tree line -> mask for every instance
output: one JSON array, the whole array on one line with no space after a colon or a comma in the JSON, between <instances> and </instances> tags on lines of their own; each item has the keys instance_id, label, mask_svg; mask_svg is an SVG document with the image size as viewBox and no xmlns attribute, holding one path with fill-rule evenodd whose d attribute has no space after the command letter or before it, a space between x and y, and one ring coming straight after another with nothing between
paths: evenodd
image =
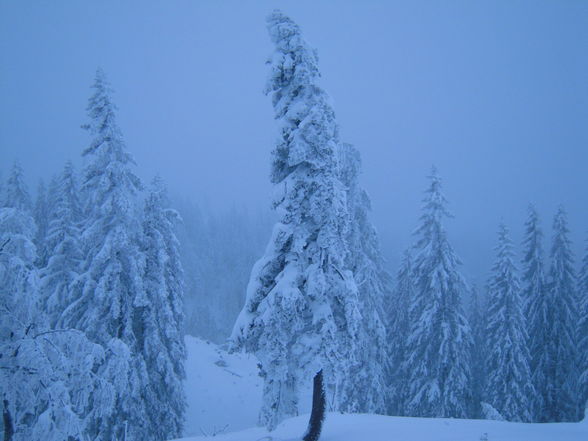
<instances>
[{"instance_id":1,"label":"tree line","mask_svg":"<svg viewBox=\"0 0 588 441\"><path fill-rule=\"evenodd\" d=\"M147 189L133 171L134 161L127 151L116 121L116 111L104 73L98 69L88 107L90 144L82 153L87 163L80 176L69 162L53 180L46 191L41 187L34 205L25 184L21 167L15 164L1 193L0 227L0 371L2 390L4 440L96 440L164 440L181 435L186 404L183 386L185 351L183 336L183 273L175 230L180 215L170 207L162 180L156 177Z\"/></svg>"}]
</instances>

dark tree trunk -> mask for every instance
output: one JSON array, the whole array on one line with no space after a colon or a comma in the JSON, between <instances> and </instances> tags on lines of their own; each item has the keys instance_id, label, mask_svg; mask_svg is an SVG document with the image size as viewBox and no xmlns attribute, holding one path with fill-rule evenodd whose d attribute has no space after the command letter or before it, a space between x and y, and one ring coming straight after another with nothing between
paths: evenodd
<instances>
[{"instance_id":1,"label":"dark tree trunk","mask_svg":"<svg viewBox=\"0 0 588 441\"><path fill-rule=\"evenodd\" d=\"M4 441L11 441L13 436L14 431L12 421L11 415L8 407L10 403L6 400L3 400L3 414L4 436Z\"/></svg>"},{"instance_id":2,"label":"dark tree trunk","mask_svg":"<svg viewBox=\"0 0 588 441\"><path fill-rule=\"evenodd\" d=\"M326 400L323 379L322 368L314 377L312 409L308 427L306 433L303 438L303 441L318 441L322 428L325 417L326 405Z\"/></svg>"}]
</instances>

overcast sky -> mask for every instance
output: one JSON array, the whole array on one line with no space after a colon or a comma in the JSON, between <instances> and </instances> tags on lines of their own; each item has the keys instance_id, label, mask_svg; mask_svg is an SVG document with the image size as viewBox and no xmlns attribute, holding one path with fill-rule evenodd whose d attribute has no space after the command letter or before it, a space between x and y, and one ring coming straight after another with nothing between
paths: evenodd
<instances>
[{"instance_id":1,"label":"overcast sky","mask_svg":"<svg viewBox=\"0 0 588 441\"><path fill-rule=\"evenodd\" d=\"M363 184L373 198L374 218L393 272L399 255L411 240L431 164L438 165L455 218L447 223L451 240L465 264L465 273L483 282L491 264L497 226L502 218L511 228L516 245L520 243L527 204L535 201L550 241L552 217L559 203L567 208L578 260L588 231L588 1L316 1L20 1L0 0L0 167L5 178L12 161L19 159L32 185L41 177L48 179L68 158L81 165L80 152L88 143L88 135L78 127L86 121L85 109L96 67L101 66L110 78L119 110L119 120L128 148L138 161L138 174L147 179L159 172L173 190L220 208L232 205L269 206L269 156L276 133L270 99L262 94L266 73L265 62L272 49L265 27L265 16L278 6L302 27L306 39L319 51L322 85L332 96L343 140L354 144L363 155Z\"/></svg>"}]
</instances>

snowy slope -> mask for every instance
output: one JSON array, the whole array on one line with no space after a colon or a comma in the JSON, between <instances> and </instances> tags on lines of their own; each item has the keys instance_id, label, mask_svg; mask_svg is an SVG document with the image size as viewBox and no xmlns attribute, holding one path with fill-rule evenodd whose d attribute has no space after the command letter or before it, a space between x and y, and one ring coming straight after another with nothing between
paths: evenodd
<instances>
[{"instance_id":1,"label":"snowy slope","mask_svg":"<svg viewBox=\"0 0 588 441\"><path fill-rule=\"evenodd\" d=\"M262 379L258 376L257 361L254 357L243 354L229 354L221 349L216 345L187 335L185 339L187 348L186 375L187 373L186 387L188 406L184 431L185 436L200 436L204 434L211 435L219 431L235 431L256 425L258 412L261 405L261 395Z\"/></svg>"},{"instance_id":2,"label":"snowy slope","mask_svg":"<svg viewBox=\"0 0 588 441\"><path fill-rule=\"evenodd\" d=\"M254 357L243 354L228 354L216 345L187 335L186 340L188 355L186 367L187 376L186 387L188 402L184 441L210 441L215 433L214 441L299 441L306 427L308 415L287 420L271 433L262 428L255 427L261 403L262 379L258 376L257 361ZM392 417L373 415L345 415L330 413L327 418L321 441L481 441L588 441L588 420L578 423L529 424L481 420L438 419ZM308 393L301 398L302 411L308 411L310 397Z\"/></svg>"},{"instance_id":3,"label":"snowy slope","mask_svg":"<svg viewBox=\"0 0 588 441\"><path fill-rule=\"evenodd\" d=\"M393 417L371 415L349 414L345 415L330 413L327 418L320 441L487 441L588 441L588 422L571 423L528 424L481 420L438 419ZM272 434L261 428L254 428L234 433L227 433L214 437L214 441L299 441L307 423L307 415L284 421ZM211 437L184 438L182 441L210 441Z\"/></svg>"}]
</instances>

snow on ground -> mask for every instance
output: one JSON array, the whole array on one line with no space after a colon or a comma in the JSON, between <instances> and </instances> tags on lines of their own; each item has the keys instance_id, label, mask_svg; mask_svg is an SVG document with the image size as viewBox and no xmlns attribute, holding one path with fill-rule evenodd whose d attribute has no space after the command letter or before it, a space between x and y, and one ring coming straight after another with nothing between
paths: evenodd
<instances>
[{"instance_id":1,"label":"snow on ground","mask_svg":"<svg viewBox=\"0 0 588 441\"><path fill-rule=\"evenodd\" d=\"M288 441L299 441L307 425L308 414L285 421L271 434L264 429L256 427L258 413L261 405L262 379L258 376L257 361L255 357L244 354L229 354L213 344L187 335L186 340L188 357L186 365L187 380L186 385L188 405L184 441ZM569 441L588 441L588 419L579 423L522 424L497 421L415 418L329 413L320 441ZM300 400L302 411L309 411L311 398L309 390Z\"/></svg>"},{"instance_id":2,"label":"snow on ground","mask_svg":"<svg viewBox=\"0 0 588 441\"><path fill-rule=\"evenodd\" d=\"M235 431L256 425L258 413L261 405L262 379L258 376L257 361L254 357L244 354L229 354L221 349L216 345L191 336L186 336L185 340L187 348L186 375L186 389L188 406L184 431L185 436L200 436L204 434L211 435L220 431Z\"/></svg>"},{"instance_id":3,"label":"snow on ground","mask_svg":"<svg viewBox=\"0 0 588 441\"><path fill-rule=\"evenodd\" d=\"M343 414L329 413L320 440L327 441L500 441L588 441L588 422L530 424L483 420L469 420L395 417L361 414ZM306 427L308 415L285 420L274 432L270 433L261 428L253 428L233 433L225 433L212 438L201 437L185 438L181 441L255 441L299 441Z\"/></svg>"}]
</instances>

